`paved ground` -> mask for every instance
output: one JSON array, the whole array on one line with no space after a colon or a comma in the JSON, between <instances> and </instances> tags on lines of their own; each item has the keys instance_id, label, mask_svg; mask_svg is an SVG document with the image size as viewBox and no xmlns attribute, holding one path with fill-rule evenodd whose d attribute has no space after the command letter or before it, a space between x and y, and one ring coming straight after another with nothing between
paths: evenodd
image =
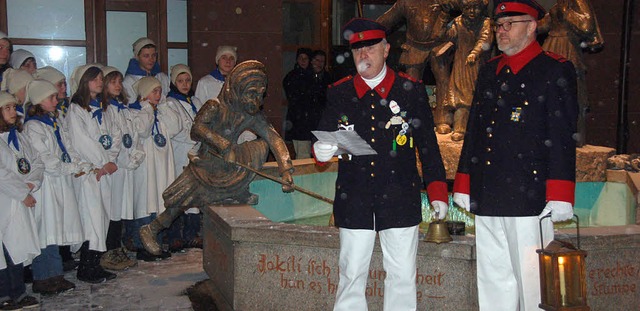
<instances>
[{"instance_id":1,"label":"paved ground","mask_svg":"<svg viewBox=\"0 0 640 311\"><path fill-rule=\"evenodd\" d=\"M191 302L184 291L197 282L208 278L202 267L202 251L198 249L190 249L185 253L179 253L166 260L152 263L140 261L138 266L123 272L117 272L118 278L101 284L89 284L76 280L75 271L66 273L65 278L77 284L75 290L51 297L40 297L40 295L31 293L31 285L27 286L28 292L40 300L40 310L177 310L192 310Z\"/></svg>"}]
</instances>

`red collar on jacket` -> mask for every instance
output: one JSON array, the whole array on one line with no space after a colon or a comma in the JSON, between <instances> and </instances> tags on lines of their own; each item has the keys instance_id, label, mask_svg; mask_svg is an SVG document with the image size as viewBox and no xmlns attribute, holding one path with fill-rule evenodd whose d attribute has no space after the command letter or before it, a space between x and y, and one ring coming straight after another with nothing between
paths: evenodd
<instances>
[{"instance_id":1,"label":"red collar on jacket","mask_svg":"<svg viewBox=\"0 0 640 311\"><path fill-rule=\"evenodd\" d=\"M378 94L382 98L386 99L388 95L395 80L395 72L391 68L387 67L387 72L384 78L374 89ZM357 94L358 98L360 99L371 89L359 74L357 74L354 79L354 84Z\"/></svg>"},{"instance_id":2,"label":"red collar on jacket","mask_svg":"<svg viewBox=\"0 0 640 311\"><path fill-rule=\"evenodd\" d=\"M534 40L532 43L523 50L514 55L510 56L503 54L498 64L496 71L496 75L506 66L510 67L513 74L517 74L520 70L534 58L539 54L543 52L541 47L538 42Z\"/></svg>"}]
</instances>

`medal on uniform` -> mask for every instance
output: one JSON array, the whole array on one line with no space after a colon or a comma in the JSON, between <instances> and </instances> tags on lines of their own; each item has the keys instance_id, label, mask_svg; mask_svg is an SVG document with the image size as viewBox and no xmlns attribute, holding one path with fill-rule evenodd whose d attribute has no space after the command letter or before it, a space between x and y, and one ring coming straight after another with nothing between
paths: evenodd
<instances>
[{"instance_id":1,"label":"medal on uniform","mask_svg":"<svg viewBox=\"0 0 640 311\"><path fill-rule=\"evenodd\" d=\"M69 163L71 162L71 158L69 154L70 153L64 152L63 152L61 156L61 161L65 163Z\"/></svg>"},{"instance_id":2,"label":"medal on uniform","mask_svg":"<svg viewBox=\"0 0 640 311\"><path fill-rule=\"evenodd\" d=\"M407 141L407 136L403 134L398 134L395 139L398 145L401 146L405 145Z\"/></svg>"},{"instance_id":3,"label":"medal on uniform","mask_svg":"<svg viewBox=\"0 0 640 311\"><path fill-rule=\"evenodd\" d=\"M514 107L513 106L511 115L510 120L514 122L519 122L521 118L522 107Z\"/></svg>"},{"instance_id":4,"label":"medal on uniform","mask_svg":"<svg viewBox=\"0 0 640 311\"><path fill-rule=\"evenodd\" d=\"M111 148L112 144L112 139L110 135L105 134L105 135L100 136L99 141L105 150L109 150Z\"/></svg>"},{"instance_id":5,"label":"medal on uniform","mask_svg":"<svg viewBox=\"0 0 640 311\"><path fill-rule=\"evenodd\" d=\"M159 133L154 135L154 140L155 144L159 147L164 147L166 144L166 139L164 135Z\"/></svg>"},{"instance_id":6,"label":"medal on uniform","mask_svg":"<svg viewBox=\"0 0 640 311\"><path fill-rule=\"evenodd\" d=\"M29 173L31 169L29 161L25 158L19 158L17 161L17 166L18 170L21 174L25 175Z\"/></svg>"},{"instance_id":7,"label":"medal on uniform","mask_svg":"<svg viewBox=\"0 0 640 311\"><path fill-rule=\"evenodd\" d=\"M125 148L127 148L127 149L132 147L132 143L133 143L131 136L128 134L124 134L122 138L122 141Z\"/></svg>"}]
</instances>

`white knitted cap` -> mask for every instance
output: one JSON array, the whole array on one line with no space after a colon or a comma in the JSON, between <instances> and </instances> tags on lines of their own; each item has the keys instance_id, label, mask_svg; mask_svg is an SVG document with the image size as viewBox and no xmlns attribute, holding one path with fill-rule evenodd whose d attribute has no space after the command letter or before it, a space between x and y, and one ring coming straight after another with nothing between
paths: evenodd
<instances>
[{"instance_id":1,"label":"white knitted cap","mask_svg":"<svg viewBox=\"0 0 640 311\"><path fill-rule=\"evenodd\" d=\"M133 84L133 87L136 92L141 98L145 98L146 97L157 87L161 87L161 83L160 82L157 78L148 76L149 77L144 77L140 79Z\"/></svg>"},{"instance_id":2,"label":"white knitted cap","mask_svg":"<svg viewBox=\"0 0 640 311\"><path fill-rule=\"evenodd\" d=\"M133 49L134 57L137 57L141 49L145 46L150 44L156 46L155 42L149 38L143 37L144 38L140 38L133 43L132 45Z\"/></svg>"},{"instance_id":3,"label":"white knitted cap","mask_svg":"<svg viewBox=\"0 0 640 311\"><path fill-rule=\"evenodd\" d=\"M65 79L66 78L62 72L55 68L50 66L44 66L46 67L38 68L34 76L38 79L43 79L48 81L55 85L57 83Z\"/></svg>"},{"instance_id":4,"label":"white knitted cap","mask_svg":"<svg viewBox=\"0 0 640 311\"><path fill-rule=\"evenodd\" d=\"M28 83L26 95L25 102L28 102L32 104L38 104L40 103L49 96L53 94L57 94L58 92L55 86L50 82L46 80L40 79L36 79Z\"/></svg>"},{"instance_id":5,"label":"white knitted cap","mask_svg":"<svg viewBox=\"0 0 640 311\"><path fill-rule=\"evenodd\" d=\"M11 54L10 60L9 62L12 68L17 69L19 69L22 64L29 58L34 58L35 61L35 56L30 52L26 50L22 49L14 50Z\"/></svg>"},{"instance_id":6,"label":"white knitted cap","mask_svg":"<svg viewBox=\"0 0 640 311\"><path fill-rule=\"evenodd\" d=\"M189 67L183 64L178 64L171 67L170 76L171 81L175 86L175 82L178 76L183 73L187 73L193 80L193 77L191 71Z\"/></svg>"},{"instance_id":7,"label":"white knitted cap","mask_svg":"<svg viewBox=\"0 0 640 311\"><path fill-rule=\"evenodd\" d=\"M13 95L19 91L23 88L26 87L27 83L33 80L33 76L24 70L16 69L9 68L4 72L1 86L1 90L6 91Z\"/></svg>"},{"instance_id":8,"label":"white knitted cap","mask_svg":"<svg viewBox=\"0 0 640 311\"><path fill-rule=\"evenodd\" d=\"M231 55L237 60L237 47L233 46L218 46L216 55L215 60L216 64L218 64L219 60L222 56L226 54Z\"/></svg>"},{"instance_id":9,"label":"white knitted cap","mask_svg":"<svg viewBox=\"0 0 640 311\"><path fill-rule=\"evenodd\" d=\"M12 95L6 92L0 92L0 107L13 103L17 104L18 100Z\"/></svg>"}]
</instances>

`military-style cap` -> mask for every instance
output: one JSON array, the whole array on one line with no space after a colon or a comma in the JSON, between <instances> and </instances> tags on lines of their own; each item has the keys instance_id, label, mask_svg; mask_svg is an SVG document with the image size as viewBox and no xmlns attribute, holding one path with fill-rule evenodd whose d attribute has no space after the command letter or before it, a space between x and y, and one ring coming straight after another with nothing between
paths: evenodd
<instances>
[{"instance_id":1,"label":"military-style cap","mask_svg":"<svg viewBox=\"0 0 640 311\"><path fill-rule=\"evenodd\" d=\"M374 45L386 38L386 33L387 29L382 25L372 20L363 18L352 18L343 28L343 37L348 40L351 48L359 48Z\"/></svg>"},{"instance_id":2,"label":"military-style cap","mask_svg":"<svg viewBox=\"0 0 640 311\"><path fill-rule=\"evenodd\" d=\"M538 20L542 18L545 14L545 9L539 4L534 0L495 0L494 19L506 16L512 16L523 15L525 14L530 15Z\"/></svg>"}]
</instances>

